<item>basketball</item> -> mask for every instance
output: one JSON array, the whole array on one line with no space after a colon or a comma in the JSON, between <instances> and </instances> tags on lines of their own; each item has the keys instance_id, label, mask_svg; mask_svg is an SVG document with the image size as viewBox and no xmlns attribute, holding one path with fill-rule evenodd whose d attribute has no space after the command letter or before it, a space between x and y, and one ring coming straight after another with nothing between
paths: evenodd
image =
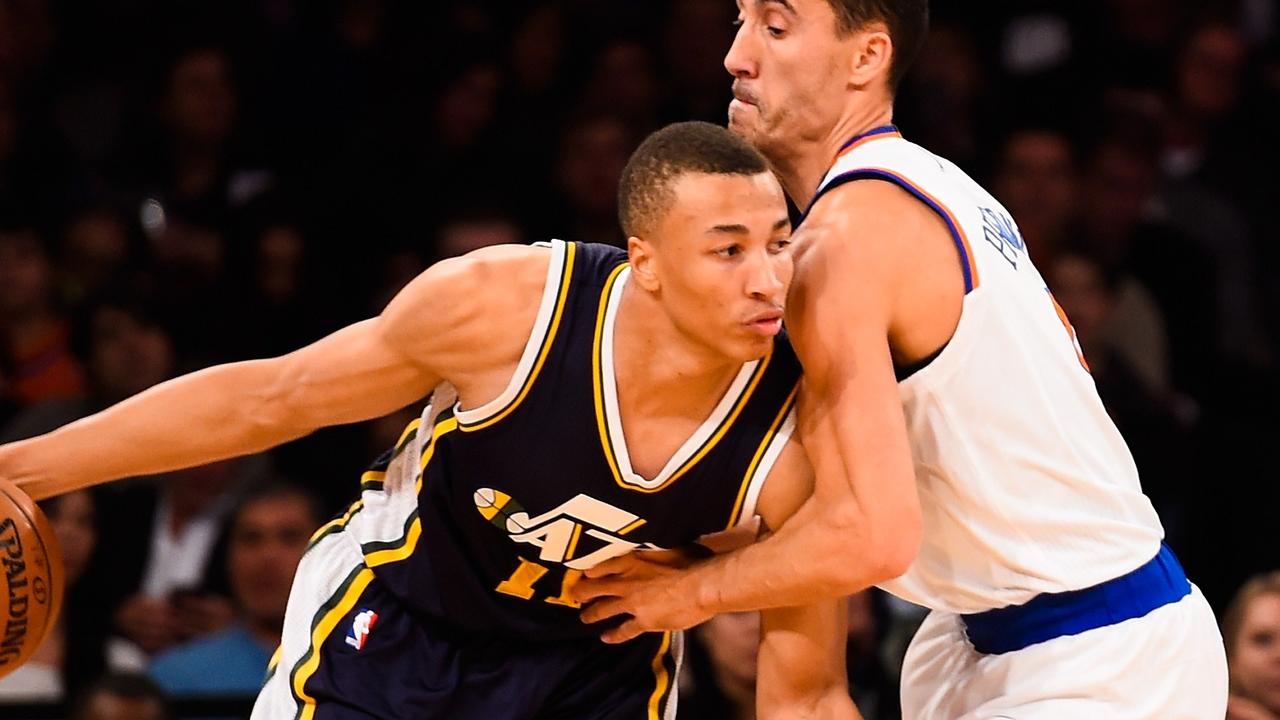
<instances>
[{"instance_id":1,"label":"basketball","mask_svg":"<svg viewBox=\"0 0 1280 720\"><path fill-rule=\"evenodd\" d=\"M0 480L0 560L3 564L3 585L0 589L0 623L4 624L0 636L0 678L22 665L33 654L56 621L63 594L63 566L55 535L47 518L31 498L11 482Z\"/></svg>"}]
</instances>

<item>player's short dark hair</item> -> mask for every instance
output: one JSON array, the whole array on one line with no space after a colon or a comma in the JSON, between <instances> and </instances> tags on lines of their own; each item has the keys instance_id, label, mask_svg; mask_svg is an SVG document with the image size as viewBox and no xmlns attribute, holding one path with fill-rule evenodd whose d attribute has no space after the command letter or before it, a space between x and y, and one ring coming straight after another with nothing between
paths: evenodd
<instances>
[{"instance_id":1,"label":"player's short dark hair","mask_svg":"<svg viewBox=\"0 0 1280 720\"><path fill-rule=\"evenodd\" d=\"M622 173L619 183L619 220L623 230L628 236L640 236L652 231L654 222L668 210L674 199L672 184L682 175L690 173L751 176L769 171L767 161L759 152L724 128L710 123L692 121L671 124L651 134L632 155Z\"/></svg>"},{"instance_id":2,"label":"player's short dark hair","mask_svg":"<svg viewBox=\"0 0 1280 720\"><path fill-rule=\"evenodd\" d=\"M906 73L914 62L925 42L929 27L929 0L827 0L837 16L837 33L845 35L863 28L869 23L878 21L886 24L893 46L892 63L889 72L890 89L896 91Z\"/></svg>"}]
</instances>

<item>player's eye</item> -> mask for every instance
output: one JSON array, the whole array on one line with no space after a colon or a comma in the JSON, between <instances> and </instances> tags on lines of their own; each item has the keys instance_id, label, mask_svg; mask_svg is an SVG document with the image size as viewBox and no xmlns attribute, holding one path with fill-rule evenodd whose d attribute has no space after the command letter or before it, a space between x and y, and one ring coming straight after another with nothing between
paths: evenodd
<instances>
[{"instance_id":1,"label":"player's eye","mask_svg":"<svg viewBox=\"0 0 1280 720\"><path fill-rule=\"evenodd\" d=\"M776 254L781 252L791 245L792 241L788 238L787 239L783 239L772 242L769 247L770 251Z\"/></svg>"},{"instance_id":2,"label":"player's eye","mask_svg":"<svg viewBox=\"0 0 1280 720\"><path fill-rule=\"evenodd\" d=\"M731 258L736 256L741 253L741 249L739 245L735 244L716 249L714 252L718 255L725 258Z\"/></svg>"},{"instance_id":3,"label":"player's eye","mask_svg":"<svg viewBox=\"0 0 1280 720\"><path fill-rule=\"evenodd\" d=\"M773 26L767 26L767 30L772 37L777 38L781 38L785 33L784 29Z\"/></svg>"}]
</instances>

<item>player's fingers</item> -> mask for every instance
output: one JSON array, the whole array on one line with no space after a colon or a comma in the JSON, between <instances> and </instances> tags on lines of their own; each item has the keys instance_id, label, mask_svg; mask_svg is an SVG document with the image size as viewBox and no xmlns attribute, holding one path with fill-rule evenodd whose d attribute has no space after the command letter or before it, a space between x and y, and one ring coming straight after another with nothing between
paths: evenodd
<instances>
[{"instance_id":1,"label":"player's fingers","mask_svg":"<svg viewBox=\"0 0 1280 720\"><path fill-rule=\"evenodd\" d=\"M625 623L618 627L606 632L602 635L602 640L609 644L620 644L635 638L642 634L642 630L638 621L633 619Z\"/></svg>"},{"instance_id":2,"label":"player's fingers","mask_svg":"<svg viewBox=\"0 0 1280 720\"><path fill-rule=\"evenodd\" d=\"M622 600L615 598L604 598L584 607L580 615L582 621L587 624L592 624L616 616L628 613Z\"/></svg>"},{"instance_id":3,"label":"player's fingers","mask_svg":"<svg viewBox=\"0 0 1280 720\"><path fill-rule=\"evenodd\" d=\"M595 566L584 573L587 578L599 578L611 575L621 574L635 565L636 559L630 555L620 557L611 559Z\"/></svg>"},{"instance_id":4,"label":"player's fingers","mask_svg":"<svg viewBox=\"0 0 1280 720\"><path fill-rule=\"evenodd\" d=\"M580 579L570 590L571 596L579 603L587 603L605 597L622 595L626 584L618 579L606 578L598 579Z\"/></svg>"}]
</instances>

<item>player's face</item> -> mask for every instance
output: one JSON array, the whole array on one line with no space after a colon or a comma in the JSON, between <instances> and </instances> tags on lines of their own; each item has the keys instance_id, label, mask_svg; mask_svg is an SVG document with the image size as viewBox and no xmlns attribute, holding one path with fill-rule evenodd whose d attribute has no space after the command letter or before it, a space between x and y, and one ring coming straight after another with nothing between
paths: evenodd
<instances>
[{"instance_id":1,"label":"player's face","mask_svg":"<svg viewBox=\"0 0 1280 720\"><path fill-rule=\"evenodd\" d=\"M653 263L659 286L658 294L670 318L682 333L727 359L743 362L767 355L781 327L784 305L793 270L789 246L790 228L783 192L774 176L768 172L752 176L685 174L672 184L675 198L669 211L658 223Z\"/></svg>"},{"instance_id":2,"label":"player's face","mask_svg":"<svg viewBox=\"0 0 1280 720\"><path fill-rule=\"evenodd\" d=\"M773 158L786 153L787 148L799 142L826 140L844 113L847 96L849 70L852 66L857 35L843 38L837 35L836 15L826 0L738 0L739 24L736 39L725 58L725 67L733 77L734 99L729 106L729 128Z\"/></svg>"}]
</instances>

